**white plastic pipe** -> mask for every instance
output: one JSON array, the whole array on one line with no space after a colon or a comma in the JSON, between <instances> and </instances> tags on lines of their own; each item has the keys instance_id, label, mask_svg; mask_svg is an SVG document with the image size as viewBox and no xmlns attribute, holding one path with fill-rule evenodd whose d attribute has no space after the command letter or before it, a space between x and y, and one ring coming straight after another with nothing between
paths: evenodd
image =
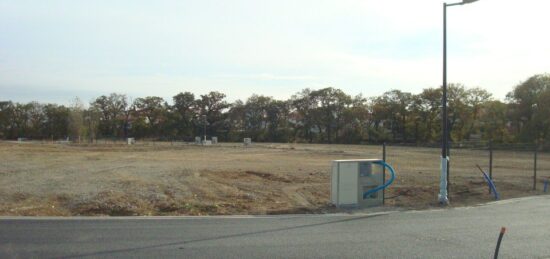
<instances>
[{"instance_id":1,"label":"white plastic pipe","mask_svg":"<svg viewBox=\"0 0 550 259\"><path fill-rule=\"evenodd\" d=\"M447 183L448 185L447 178L448 162L449 158L447 156L446 158L442 157L441 160L441 165L440 186L440 191L438 197L439 203L444 204L446 204L445 205L449 203L447 189Z\"/></svg>"}]
</instances>

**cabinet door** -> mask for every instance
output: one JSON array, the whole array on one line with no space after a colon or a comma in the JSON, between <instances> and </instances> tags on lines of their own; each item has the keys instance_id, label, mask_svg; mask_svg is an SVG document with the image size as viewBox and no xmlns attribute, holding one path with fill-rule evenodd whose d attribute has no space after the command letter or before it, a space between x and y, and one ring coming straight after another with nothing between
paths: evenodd
<instances>
[{"instance_id":1,"label":"cabinet door","mask_svg":"<svg viewBox=\"0 0 550 259\"><path fill-rule=\"evenodd\" d=\"M357 204L358 180L358 163L354 162L343 162L339 164L339 190L338 201L340 205L348 205Z\"/></svg>"}]
</instances>

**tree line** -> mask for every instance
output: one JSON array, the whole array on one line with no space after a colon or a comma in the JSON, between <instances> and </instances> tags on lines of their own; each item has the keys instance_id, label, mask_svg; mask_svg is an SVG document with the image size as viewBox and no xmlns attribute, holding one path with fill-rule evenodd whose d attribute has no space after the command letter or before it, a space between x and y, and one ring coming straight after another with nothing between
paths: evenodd
<instances>
[{"instance_id":1,"label":"tree line","mask_svg":"<svg viewBox=\"0 0 550 259\"><path fill-rule=\"evenodd\" d=\"M33 139L59 139L68 137L74 141L88 142L103 138L119 138L134 137L140 139L173 140L191 141L196 136L202 136L205 129L208 136L217 136L220 141L241 141L247 136L258 142L358 143L398 142L403 143L435 143L441 140L441 88L427 88L417 95L393 89L379 96L368 98L361 95L352 96L339 89L330 87L316 90L305 88L285 101L266 96L254 94L244 101L227 102L225 94L216 91L197 96L189 92L182 92L172 97L171 102L155 95L131 100L125 95L116 93L99 96L86 105L77 98L68 106L35 102L23 103L0 101L0 139L28 138ZM550 74L539 74L531 77L515 86L504 101L493 99L492 94L481 88L467 88L460 84L452 84L448 86L449 127L451 131L451 141L458 142L470 140L490 140L497 143L508 143L544 141L550 132Z\"/></svg>"}]
</instances>

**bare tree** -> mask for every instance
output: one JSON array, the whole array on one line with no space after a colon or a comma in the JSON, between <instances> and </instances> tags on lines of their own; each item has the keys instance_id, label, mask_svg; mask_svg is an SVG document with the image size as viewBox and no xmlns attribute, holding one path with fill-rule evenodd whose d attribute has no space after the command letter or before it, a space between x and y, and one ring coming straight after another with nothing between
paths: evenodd
<instances>
[{"instance_id":1,"label":"bare tree","mask_svg":"<svg viewBox=\"0 0 550 259\"><path fill-rule=\"evenodd\" d=\"M84 126L84 112L85 108L84 105L78 97L75 97L71 102L69 110L69 116L68 129L69 137L74 141L81 142L82 137L86 135L86 130Z\"/></svg>"}]
</instances>

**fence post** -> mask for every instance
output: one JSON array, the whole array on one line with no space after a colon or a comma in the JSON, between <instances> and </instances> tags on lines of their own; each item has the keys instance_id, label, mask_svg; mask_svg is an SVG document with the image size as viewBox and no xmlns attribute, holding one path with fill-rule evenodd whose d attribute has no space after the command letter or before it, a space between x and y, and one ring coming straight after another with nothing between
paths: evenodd
<instances>
[{"instance_id":1,"label":"fence post","mask_svg":"<svg viewBox=\"0 0 550 259\"><path fill-rule=\"evenodd\" d=\"M493 163L493 147L492 140L490 140L489 143L489 177L492 181L493 179L492 175ZM490 187L489 186L489 195L492 191Z\"/></svg>"},{"instance_id":2,"label":"fence post","mask_svg":"<svg viewBox=\"0 0 550 259\"><path fill-rule=\"evenodd\" d=\"M450 159L451 155L450 153L451 147L450 147L452 142L447 144L447 156L450 158L447 161L447 196L450 197L450 187L451 183L450 178L450 170L451 164ZM450 132L449 133L450 135Z\"/></svg>"},{"instance_id":3,"label":"fence post","mask_svg":"<svg viewBox=\"0 0 550 259\"><path fill-rule=\"evenodd\" d=\"M385 163L386 161L386 142L383 142L383 151L382 158ZM384 166L383 168L383 181L384 185L386 181L386 175L385 177L386 170ZM382 198L383 196L382 203L384 206L385 202L385 187L382 191Z\"/></svg>"},{"instance_id":4,"label":"fence post","mask_svg":"<svg viewBox=\"0 0 550 259\"><path fill-rule=\"evenodd\" d=\"M533 190L536 190L536 186L537 168L537 164L538 146L538 140L535 145L534 156L534 167L533 184Z\"/></svg>"}]
</instances>

